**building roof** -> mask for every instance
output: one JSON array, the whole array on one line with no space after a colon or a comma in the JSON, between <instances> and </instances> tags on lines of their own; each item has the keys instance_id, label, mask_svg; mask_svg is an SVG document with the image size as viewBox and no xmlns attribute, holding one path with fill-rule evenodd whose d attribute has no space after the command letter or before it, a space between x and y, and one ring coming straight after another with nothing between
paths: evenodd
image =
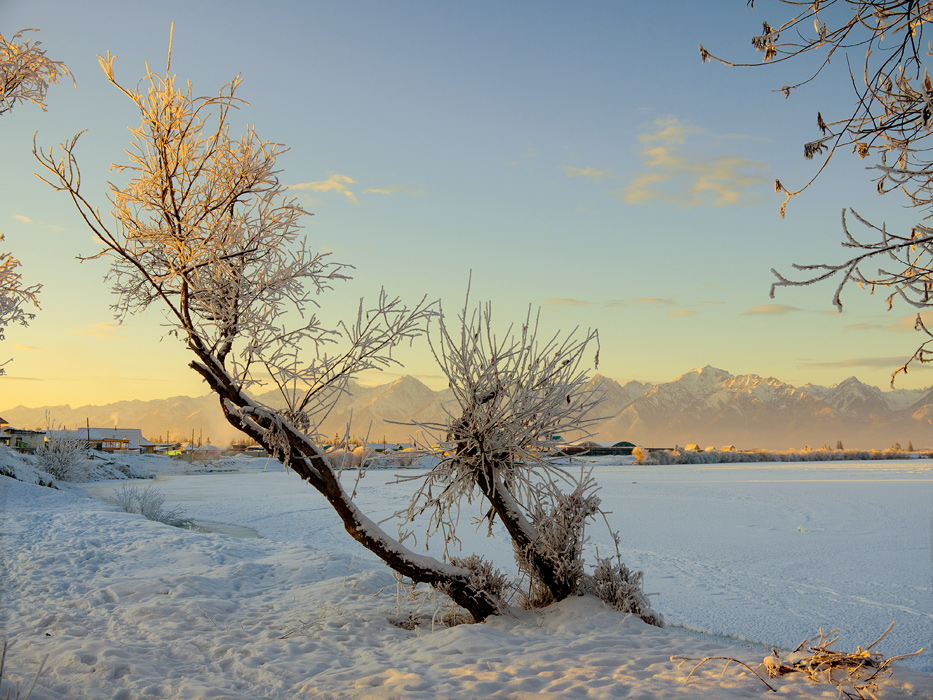
<instances>
[{"instance_id":1,"label":"building roof","mask_svg":"<svg viewBox=\"0 0 933 700\"><path fill-rule=\"evenodd\" d=\"M73 430L54 430L48 431L49 437L68 437L72 436L94 442L105 440L126 440L128 449L152 446L152 443L141 435L141 430L137 428L96 428L92 427Z\"/></svg>"}]
</instances>

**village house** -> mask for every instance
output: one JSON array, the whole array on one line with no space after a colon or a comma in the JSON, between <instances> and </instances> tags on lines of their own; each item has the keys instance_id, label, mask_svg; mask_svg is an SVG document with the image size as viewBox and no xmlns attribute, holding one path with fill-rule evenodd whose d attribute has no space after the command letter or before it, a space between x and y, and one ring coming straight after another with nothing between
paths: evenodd
<instances>
[{"instance_id":1,"label":"village house","mask_svg":"<svg viewBox=\"0 0 933 700\"><path fill-rule=\"evenodd\" d=\"M91 427L74 430L52 430L48 432L50 438L75 438L85 440L89 448L109 452L125 452L154 453L155 445L140 434L142 430L134 428L97 428Z\"/></svg>"},{"instance_id":2,"label":"village house","mask_svg":"<svg viewBox=\"0 0 933 700\"><path fill-rule=\"evenodd\" d=\"M6 427L3 433L7 436L5 444L19 451L33 453L45 442L45 431L40 431L28 430Z\"/></svg>"}]
</instances>

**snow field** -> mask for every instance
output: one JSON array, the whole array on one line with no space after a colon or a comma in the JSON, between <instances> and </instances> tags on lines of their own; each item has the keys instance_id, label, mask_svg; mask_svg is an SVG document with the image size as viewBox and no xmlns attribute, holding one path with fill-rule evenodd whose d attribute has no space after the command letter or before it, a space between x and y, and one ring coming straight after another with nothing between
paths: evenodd
<instances>
[{"instance_id":1,"label":"snow field","mask_svg":"<svg viewBox=\"0 0 933 700\"><path fill-rule=\"evenodd\" d=\"M0 478L2 576L0 626L11 643L1 693L14 683L27 688L44 656L49 657L33 698L403 698L752 698L766 690L754 676L708 664L684 684L691 663L679 669L669 656L729 655L756 665L765 651L727 645L722 639L653 628L582 597L536 613L519 611L478 625L408 631L387 622L410 611L429 616L435 609L430 595L397 611L395 582L389 571L352 542L317 496L292 474L260 470L264 460L252 460L243 472L182 476L159 482L169 505L180 503L189 516L254 528L264 539L247 539L175 529L120 512L77 491L58 491ZM694 467L679 473L603 465L598 475L612 524L622 530L625 561L646 571L647 590L661 592L654 605L672 622L708 631L772 643L776 632L792 638L789 647L814 634L822 615L843 634L841 649L868 644L895 618L899 623L879 649L887 655L929 643L933 626L929 547L933 487L928 466L900 464L833 472L837 490L819 487L827 473L810 464L802 471L779 465L742 474ZM371 472L362 482L361 500L369 512L390 513L404 498L403 488L383 485L392 474ZM900 666L881 698L933 698L932 676ZM836 697L836 690L787 675L773 682L787 697ZM489 556L502 559L504 540L476 537L464 549L477 545Z\"/></svg>"},{"instance_id":2,"label":"snow field","mask_svg":"<svg viewBox=\"0 0 933 700\"><path fill-rule=\"evenodd\" d=\"M869 462L648 466L611 464L611 458L598 458L594 463L609 524L621 534L624 562L645 573L645 588L670 625L755 643L760 648L793 648L822 629L835 629L852 645L871 643L894 619L898 623L881 648L888 655L910 653L925 646L925 655L905 663L933 673L933 607L931 546L933 515L933 464L928 460ZM196 520L228 523L252 529L265 538L286 542L303 542L328 551L350 553L371 565L379 565L375 557L350 539L326 502L279 465L264 472L246 460L252 472L190 475L159 482L169 504L179 503ZM378 522L403 507L413 486L391 482L417 472L410 470L372 470L360 482L357 502ZM475 506L463 509L459 532L464 552L481 552L505 570L514 570L510 541L501 531L491 540L469 523L479 513ZM598 521L590 530L589 561L597 548L603 557L614 551L607 529ZM431 540L429 553L439 555L441 543ZM412 549L424 551L421 534ZM355 471L346 471L344 481L356 478ZM114 487L97 486L97 494Z\"/></svg>"}]
</instances>

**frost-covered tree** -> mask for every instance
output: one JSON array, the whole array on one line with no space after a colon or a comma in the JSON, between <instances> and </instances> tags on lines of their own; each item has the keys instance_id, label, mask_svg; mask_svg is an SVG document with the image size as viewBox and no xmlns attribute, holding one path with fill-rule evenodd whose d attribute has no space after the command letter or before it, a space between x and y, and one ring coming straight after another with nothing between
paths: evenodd
<instances>
[{"instance_id":1,"label":"frost-covered tree","mask_svg":"<svg viewBox=\"0 0 933 700\"><path fill-rule=\"evenodd\" d=\"M117 318L161 306L173 334L181 338L194 357L190 365L217 394L227 420L274 455L326 498L350 534L404 578L436 587L479 620L503 610L507 587L502 576L479 556L436 558L416 553L365 515L339 479L339 466L319 446L323 440L317 429L358 372L392 366L394 348L422 334L435 319L441 331L435 350L455 389L459 407L441 428L452 456L430 475L428 484L445 484L439 501L425 490L411 511L433 509L433 525L451 538L461 501L479 492L510 531L521 566L554 601L584 590L640 590L638 577L584 587L580 577L585 521L599 510L590 480L573 483L567 495L559 489L560 473L552 469L541 450L554 431L584 428L596 398L584 390L583 353L595 335L538 343L536 325L527 322L517 337L508 332L501 342L490 332L488 306L464 322L461 335L448 333L440 306L423 300L410 307L382 292L372 307L361 305L355 318L329 329L315 315L316 296L347 277L348 266L311 252L299 228L305 212L279 181L276 160L283 146L260 139L252 126L239 139L230 136L230 112L244 103L236 97L237 77L215 96L196 96L190 84L180 86L171 72L171 49L164 76L151 71L133 88L117 83L112 55L99 58L108 80L136 105L140 115L127 162L112 169L127 176L123 183L109 183L112 223L86 198L76 154L80 133L56 150L34 147L48 184L68 194L102 246L91 258L108 257ZM260 402L249 390L268 381L277 387L284 409Z\"/></svg>"},{"instance_id":2,"label":"frost-covered tree","mask_svg":"<svg viewBox=\"0 0 933 700\"><path fill-rule=\"evenodd\" d=\"M26 310L31 306L38 309L37 294L41 285L26 286L23 281L22 276L16 269L21 266L20 262L9 253L0 253L0 340L4 340L4 331L8 326L16 324L26 325L35 315ZM4 241L4 235L0 233L0 241Z\"/></svg>"},{"instance_id":3,"label":"frost-covered tree","mask_svg":"<svg viewBox=\"0 0 933 700\"><path fill-rule=\"evenodd\" d=\"M40 47L41 42L25 37L27 33L37 31L31 28L17 31L9 41L0 34L0 115L10 111L17 102L30 102L38 105L45 111L45 98L49 84L57 84L59 77L71 74L63 62L50 59ZM10 325L17 324L27 325L35 315L26 311L30 306L38 308L36 297L41 285L24 286L21 274L16 270L21 264L10 252L2 252L0 256L0 340L4 340L4 329ZM0 365L0 375L5 372ZM0 242L5 237L0 233Z\"/></svg>"},{"instance_id":4,"label":"frost-covered tree","mask_svg":"<svg viewBox=\"0 0 933 700\"><path fill-rule=\"evenodd\" d=\"M61 425L53 422L46 411L46 419L47 427L45 440L36 451L37 466L55 479L65 481L82 481L88 473L86 468L88 448L87 440L82 438L79 431L62 430Z\"/></svg>"},{"instance_id":5,"label":"frost-covered tree","mask_svg":"<svg viewBox=\"0 0 933 700\"><path fill-rule=\"evenodd\" d=\"M392 349L422 333L437 309L423 300L411 308L383 292L369 309L361 303L357 317L334 328L325 328L314 311L316 296L347 276L348 267L309 249L299 227L306 213L280 182L275 164L283 146L259 138L253 126L237 139L230 134L230 112L244 103L236 95L239 76L213 96L197 96L189 84L179 84L171 74L171 51L164 76L150 71L138 85L125 87L115 79L113 55L99 58L107 77L138 109L141 122L132 132L129 162L114 169L129 176L123 184L109 183L112 224L85 198L76 152L80 134L61 146L61 155L35 147L36 156L47 171L46 182L68 194L103 247L90 258L107 257L111 262L109 276L116 298L113 309L119 318L160 305L172 330L194 355L191 366L218 395L226 420L270 451L325 497L353 537L404 576L439 587L479 620L498 611L501 602L471 582L471 570L411 552L366 516L342 485L337 472L315 440L317 422L325 416L356 373L393 364ZM268 380L278 388L286 407L280 410L255 400L248 390Z\"/></svg>"},{"instance_id":6,"label":"frost-covered tree","mask_svg":"<svg viewBox=\"0 0 933 700\"><path fill-rule=\"evenodd\" d=\"M621 577L630 575L626 568L601 559L596 568L603 581L599 585L585 570L583 552L591 519L602 515L597 487L589 472L573 477L558 461L563 461L552 440L552 435L586 434L586 429L601 419L595 411L602 399L600 392L588 385L584 362L589 350L595 354L594 364L598 364L598 334L594 331L542 336L537 315L528 314L523 324L495 333L490 303L471 307L467 299L452 333L442 312L436 320L436 333L428 334L434 354L447 379L454 399L444 407L447 414L445 422L420 426L437 436L442 459L427 475L412 477L422 481L403 517L411 524L420 516L428 517L428 533L440 533L445 546L456 540L456 527L463 503L479 501L480 522L486 521L490 529L497 518L510 536L518 568L527 581L524 604L536 608L586 591L600 595L606 602L655 624L660 622L641 592L640 574L623 582ZM619 592L638 590L639 600Z\"/></svg>"},{"instance_id":7,"label":"frost-covered tree","mask_svg":"<svg viewBox=\"0 0 933 700\"><path fill-rule=\"evenodd\" d=\"M27 37L28 33L38 31L34 29L24 29L16 32L9 40L0 33L0 115L12 110L16 103L28 102L39 105L41 109L46 110L45 100L49 85L58 83L60 77L72 75L64 62L49 58L41 47L41 42Z\"/></svg>"},{"instance_id":8,"label":"frost-covered tree","mask_svg":"<svg viewBox=\"0 0 933 700\"><path fill-rule=\"evenodd\" d=\"M19 261L6 251L0 254L0 341L5 340L5 329L11 325L18 324L25 326L34 318L34 313L27 310L31 307L40 308L36 297L42 285L37 284L26 286L23 281L22 276L17 270L21 265ZM0 363L0 375L6 374L3 365L7 362ZM4 241L4 236L0 233L0 241Z\"/></svg>"},{"instance_id":9,"label":"frost-covered tree","mask_svg":"<svg viewBox=\"0 0 933 700\"><path fill-rule=\"evenodd\" d=\"M554 337L539 343L537 318L528 317L517 333L512 327L497 336L493 329L490 303L471 310L467 303L459 317L459 330L451 333L442 314L431 346L456 400L446 407L447 419L442 425L426 426L440 436L441 453L447 455L426 477L407 513L410 519L423 512L430 513L430 531L441 531L445 542L455 537L456 504L480 496L489 509L485 516L491 522L497 517L511 536L521 568L533 576L556 601L567 597L579 578L558 571L563 564L570 564L559 550L579 543L547 543L541 534L558 507L561 493L556 481L571 481L563 470L553 468L550 436L585 428L599 397L586 386L586 374L579 368L586 348L598 339L594 331L578 339ZM576 551L569 558L576 561L581 553Z\"/></svg>"},{"instance_id":10,"label":"frost-covered tree","mask_svg":"<svg viewBox=\"0 0 933 700\"><path fill-rule=\"evenodd\" d=\"M438 559L414 553L367 517L340 481L337 469L321 448L317 428L357 372L391 366L393 348L423 333L430 319L440 318L438 306L423 300L411 308L383 293L370 309L361 304L355 318L334 328L325 327L314 312L316 296L347 276L348 267L310 251L299 227L306 213L279 182L276 160L283 146L260 139L252 126L239 139L230 136L230 112L243 103L236 96L239 78L226 85L216 97L198 96L171 74L171 51L164 76L150 71L136 87L121 86L114 76L114 56L99 59L109 81L137 106L141 121L135 129L127 162L113 169L128 176L123 183L109 183L112 223L85 197L76 152L80 135L61 145L61 152L34 148L49 185L68 194L102 246L91 258L108 257L118 319L160 305L173 331L195 356L190 365L218 396L227 420L274 454L328 500L349 533L402 576L437 587L478 620L502 610L501 587L487 564L476 557ZM450 429L465 462L480 421L493 420L495 440L481 449L494 459L494 472L471 470L470 476L508 524L518 523L517 545L534 562L553 553L540 548L515 503L530 507L532 480L514 463L517 456L533 460L544 429L568 424L591 404L577 402L583 379L578 371L580 344L545 344L542 349L559 357L523 355L494 344L493 372L477 378L493 396L478 403L476 393L463 394L462 426ZM270 380L278 388L285 409L259 402L248 390ZM531 565L547 582L556 563ZM469 361L481 364L490 358L479 357ZM480 388L461 384L464 392Z\"/></svg>"},{"instance_id":11,"label":"frost-covered tree","mask_svg":"<svg viewBox=\"0 0 933 700\"><path fill-rule=\"evenodd\" d=\"M821 78L833 60L850 68L845 79L854 89L852 106L823 108L815 114L819 137L804 144L803 157L823 161L812 179L800 188L789 189L778 179L774 188L786 197L780 209L783 217L788 202L810 186L838 152L849 150L872 163L879 194L901 191L911 205L921 210L920 221L900 234L863 219L853 210L843 211L843 247L850 251L846 259L832 263L793 265L803 276L794 280L773 269L777 280L770 291L773 297L776 287L808 285L830 279L836 282L833 304L842 311L841 293L850 284L886 293L889 310L896 298L921 311L933 308L933 229L926 222L933 213L933 158L931 154L931 128L933 124L933 83L927 72L932 51L923 34L933 27L933 0L780 0L792 15L776 26L764 21L761 34L751 38L753 47L764 55L761 63L739 64L719 59L700 45L701 58L736 67L810 59L813 68L794 83L779 88L787 98L800 87ZM911 362L933 362L933 333L918 311L914 327L925 339L911 356L892 376L892 385L899 372L907 372ZM853 233L849 219L854 219L866 232L864 236Z\"/></svg>"}]
</instances>

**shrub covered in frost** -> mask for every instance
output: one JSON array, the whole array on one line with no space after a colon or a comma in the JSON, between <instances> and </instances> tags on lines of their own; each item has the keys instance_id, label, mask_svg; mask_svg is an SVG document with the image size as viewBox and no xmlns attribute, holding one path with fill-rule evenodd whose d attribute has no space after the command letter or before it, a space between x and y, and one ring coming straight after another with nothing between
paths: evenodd
<instances>
[{"instance_id":1,"label":"shrub covered in frost","mask_svg":"<svg viewBox=\"0 0 933 700\"><path fill-rule=\"evenodd\" d=\"M88 474L87 463L87 442L79 437L77 432L50 430L48 439L37 449L35 454L37 466L57 480L74 482L86 479Z\"/></svg>"},{"instance_id":2,"label":"shrub covered in frost","mask_svg":"<svg viewBox=\"0 0 933 700\"><path fill-rule=\"evenodd\" d=\"M825 447L817 449L807 447L802 450L771 451L755 450L748 452L738 452L726 450L690 451L680 449L647 451L637 446L632 452L639 464L650 465L711 464L740 463L781 462L809 462L855 460L908 459L910 455L894 447L883 450L833 449Z\"/></svg>"},{"instance_id":3,"label":"shrub covered in frost","mask_svg":"<svg viewBox=\"0 0 933 700\"><path fill-rule=\"evenodd\" d=\"M370 448L362 446L358 446L352 451L354 466L361 468L365 468L372 461L374 452Z\"/></svg>"},{"instance_id":4,"label":"shrub covered in frost","mask_svg":"<svg viewBox=\"0 0 933 700\"><path fill-rule=\"evenodd\" d=\"M351 452L343 448L336 448L328 451L327 454L328 459L335 469L351 468L353 465L353 456Z\"/></svg>"},{"instance_id":5,"label":"shrub covered in frost","mask_svg":"<svg viewBox=\"0 0 933 700\"><path fill-rule=\"evenodd\" d=\"M597 558L597 565L592 575L586 577L584 585L586 591L598 597L609 606L624 613L635 614L647 623L660 627L664 627L663 616L652 610L650 602L643 589L643 572L630 570L622 561L618 555L615 560L608 558Z\"/></svg>"},{"instance_id":6,"label":"shrub covered in frost","mask_svg":"<svg viewBox=\"0 0 933 700\"><path fill-rule=\"evenodd\" d=\"M164 509L165 495L157 488L151 485L141 490L137 486L124 486L113 494L113 503L125 512L142 515L148 519L176 527L189 527L193 526L193 521L185 517L179 506L177 506L169 510Z\"/></svg>"},{"instance_id":7,"label":"shrub covered in frost","mask_svg":"<svg viewBox=\"0 0 933 700\"><path fill-rule=\"evenodd\" d=\"M552 482L547 482L539 486L543 496L529 508L529 518L538 534L538 551L542 553L556 579L564 585L572 589L579 589L584 573L583 547L586 540L585 530L588 520L599 513L600 498L596 495L596 484L585 475L571 493L564 493ZM514 555L520 571L529 581L527 592L523 595L522 606L528 608L542 607L556 602L549 588L542 580L527 551L513 542Z\"/></svg>"},{"instance_id":8,"label":"shrub covered in frost","mask_svg":"<svg viewBox=\"0 0 933 700\"><path fill-rule=\"evenodd\" d=\"M616 532L611 533L616 547L616 559L596 557L597 563L592 575L585 572L583 549L588 540L586 529L592 519L601 515L598 487L590 473L583 472L572 492L564 493L552 482L541 485L542 494L530 513L530 519L538 534L539 552L543 551L550 569L563 585L578 594L594 594L613 609L637 615L648 624L663 626L663 617L652 610L651 605L643 590L643 573L630 570L622 561L619 551L620 539ZM522 607L533 608L541 607L557 602L548 586L542 580L526 552L514 545L514 554L520 571L528 580L527 590L523 592L521 601Z\"/></svg>"},{"instance_id":9,"label":"shrub covered in frost","mask_svg":"<svg viewBox=\"0 0 933 700\"><path fill-rule=\"evenodd\" d=\"M470 582L476 589L490 595L494 600L505 601L510 583L508 577L479 555L472 554L467 557L450 557L451 564L465 568L470 572Z\"/></svg>"},{"instance_id":10,"label":"shrub covered in frost","mask_svg":"<svg viewBox=\"0 0 933 700\"><path fill-rule=\"evenodd\" d=\"M337 469L353 469L364 468L369 465L373 460L373 452L369 448L358 446L351 450L341 447L327 451L327 456L332 465Z\"/></svg>"}]
</instances>

